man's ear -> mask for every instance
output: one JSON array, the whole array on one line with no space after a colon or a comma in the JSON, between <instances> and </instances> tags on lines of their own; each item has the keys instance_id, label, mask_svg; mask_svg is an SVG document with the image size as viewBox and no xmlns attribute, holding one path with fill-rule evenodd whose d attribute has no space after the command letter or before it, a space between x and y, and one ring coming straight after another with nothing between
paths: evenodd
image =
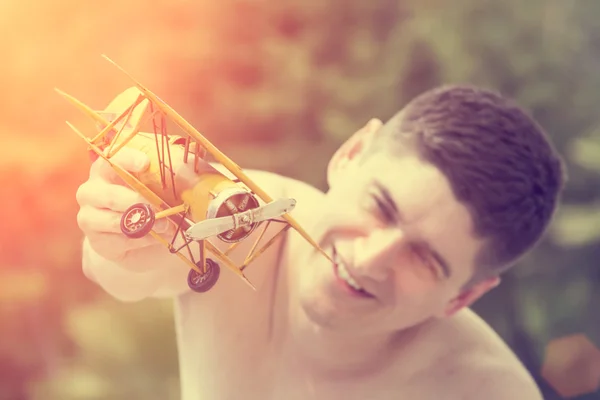
<instances>
[{"instance_id":1,"label":"man's ear","mask_svg":"<svg viewBox=\"0 0 600 400\"><path fill-rule=\"evenodd\" d=\"M359 157L370 144L377 131L380 129L383 124L381 120L373 118L364 126L356 132L348 139L340 147L333 155L329 162L327 172L327 177L328 185L331 187L337 179L340 173L346 170L347 167Z\"/></svg>"},{"instance_id":2,"label":"man's ear","mask_svg":"<svg viewBox=\"0 0 600 400\"><path fill-rule=\"evenodd\" d=\"M471 286L465 289L456 297L449 302L443 311L443 317L449 317L455 314L462 309L470 306L477 300L486 293L500 284L501 280L497 275L493 277L490 277Z\"/></svg>"}]
</instances>

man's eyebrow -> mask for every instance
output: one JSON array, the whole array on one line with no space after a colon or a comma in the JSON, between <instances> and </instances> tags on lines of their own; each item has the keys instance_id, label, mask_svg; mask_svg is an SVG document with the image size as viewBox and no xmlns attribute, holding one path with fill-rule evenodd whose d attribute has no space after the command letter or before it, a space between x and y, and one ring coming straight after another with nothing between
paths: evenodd
<instances>
[{"instance_id":1,"label":"man's eyebrow","mask_svg":"<svg viewBox=\"0 0 600 400\"><path fill-rule=\"evenodd\" d=\"M400 221L405 221L405 219L397 204L393 198L389 190L382 183L377 180L374 180L374 184L381 193L382 198L389 207L396 215L397 219ZM443 256L436 251L425 241L421 241L420 244L435 260L440 266L442 270L445 277L448 278L451 276L451 269L448 263Z\"/></svg>"}]
</instances>

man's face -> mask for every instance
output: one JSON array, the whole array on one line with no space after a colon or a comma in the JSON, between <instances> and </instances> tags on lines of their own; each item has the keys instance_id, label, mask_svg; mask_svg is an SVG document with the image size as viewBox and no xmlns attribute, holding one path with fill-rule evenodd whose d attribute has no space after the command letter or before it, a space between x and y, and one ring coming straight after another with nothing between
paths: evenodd
<instances>
[{"instance_id":1,"label":"man's face","mask_svg":"<svg viewBox=\"0 0 600 400\"><path fill-rule=\"evenodd\" d=\"M412 326L430 318L447 316L476 299L494 284L490 282L466 292L460 292L461 286L468 281L474 270L474 259L482 243L473 233L473 223L467 208L456 200L447 178L434 166L420 159L415 152L395 156L385 150L358 162L359 155L348 160L344 155L352 153L350 149L342 150L333 158L330 172L330 189L320 207L313 232L314 238L337 261L333 265L317 252L310 254L298 273L299 301L309 318L319 325L337 330L352 330L358 332L377 332L394 331Z\"/></svg>"}]
</instances>

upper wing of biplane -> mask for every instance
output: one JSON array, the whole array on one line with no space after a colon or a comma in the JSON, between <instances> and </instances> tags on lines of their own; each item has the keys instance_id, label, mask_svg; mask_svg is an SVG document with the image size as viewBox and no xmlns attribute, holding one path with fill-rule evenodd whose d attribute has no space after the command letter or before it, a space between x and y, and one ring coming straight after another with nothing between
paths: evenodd
<instances>
[{"instance_id":1,"label":"upper wing of biplane","mask_svg":"<svg viewBox=\"0 0 600 400\"><path fill-rule=\"evenodd\" d=\"M243 170L234 162L224 154L172 108L151 91L144 86L134 78L126 71L104 54L103 57L129 77L146 99L158 108L169 118L179 126L185 134L199 144L235 176L254 193L260 197L266 203L271 203L273 200L264 190L245 174ZM310 236L291 215L286 213L282 216L296 231L316 249L328 259L333 262L331 258Z\"/></svg>"}]
</instances>

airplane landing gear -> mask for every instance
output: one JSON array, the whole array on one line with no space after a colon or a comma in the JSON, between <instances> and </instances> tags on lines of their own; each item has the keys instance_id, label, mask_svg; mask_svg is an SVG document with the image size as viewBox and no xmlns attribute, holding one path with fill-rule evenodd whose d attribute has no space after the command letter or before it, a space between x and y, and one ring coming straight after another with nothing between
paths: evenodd
<instances>
[{"instance_id":1,"label":"airplane landing gear","mask_svg":"<svg viewBox=\"0 0 600 400\"><path fill-rule=\"evenodd\" d=\"M122 232L129 238L140 238L148 234L152 228L155 222L155 213L149 204L137 203L128 208L121 217L120 227Z\"/></svg>"},{"instance_id":2,"label":"airplane landing gear","mask_svg":"<svg viewBox=\"0 0 600 400\"><path fill-rule=\"evenodd\" d=\"M208 291L215 285L219 278L220 274L220 266L216 262L209 258L206 258L206 272L203 274L198 273L195 269L190 269L188 276L188 286L194 291L199 293L203 293ZM199 261L197 264L199 268L203 268L202 267Z\"/></svg>"}]
</instances>

